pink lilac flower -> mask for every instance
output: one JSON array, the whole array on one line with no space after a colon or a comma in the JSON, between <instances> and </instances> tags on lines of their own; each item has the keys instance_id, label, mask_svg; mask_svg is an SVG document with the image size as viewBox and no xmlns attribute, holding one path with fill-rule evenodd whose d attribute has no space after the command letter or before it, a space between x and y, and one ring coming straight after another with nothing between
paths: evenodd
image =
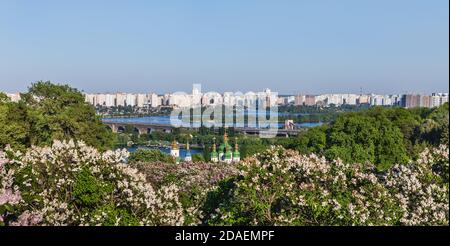
<instances>
[{"instance_id":1,"label":"pink lilac flower","mask_svg":"<svg viewBox=\"0 0 450 246\"><path fill-rule=\"evenodd\" d=\"M0 171L2 170L5 164L9 162L9 160L5 158L5 156L4 152L0 151Z\"/></svg>"},{"instance_id":2,"label":"pink lilac flower","mask_svg":"<svg viewBox=\"0 0 450 246\"><path fill-rule=\"evenodd\" d=\"M28 211L26 211L19 216L17 221L11 223L12 226L31 226L38 225L42 220L42 215L37 213L31 213Z\"/></svg>"},{"instance_id":3,"label":"pink lilac flower","mask_svg":"<svg viewBox=\"0 0 450 246\"><path fill-rule=\"evenodd\" d=\"M22 200L20 199L22 199L19 191L15 192L11 191L13 190L9 188L10 189L5 189L0 195L0 205L6 204L7 203L12 205L17 204Z\"/></svg>"}]
</instances>

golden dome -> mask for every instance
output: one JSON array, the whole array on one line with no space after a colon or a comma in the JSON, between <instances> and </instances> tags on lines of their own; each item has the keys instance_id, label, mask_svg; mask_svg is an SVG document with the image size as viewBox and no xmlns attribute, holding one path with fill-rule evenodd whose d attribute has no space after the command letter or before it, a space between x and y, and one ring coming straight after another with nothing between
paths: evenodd
<instances>
[{"instance_id":1,"label":"golden dome","mask_svg":"<svg viewBox=\"0 0 450 246\"><path fill-rule=\"evenodd\" d=\"M175 139L174 139L172 143L172 149L178 149L178 145Z\"/></svg>"},{"instance_id":2,"label":"golden dome","mask_svg":"<svg viewBox=\"0 0 450 246\"><path fill-rule=\"evenodd\" d=\"M213 139L213 143L212 148L212 152L216 152L216 141L215 143L216 138L214 136Z\"/></svg>"},{"instance_id":3,"label":"golden dome","mask_svg":"<svg viewBox=\"0 0 450 246\"><path fill-rule=\"evenodd\" d=\"M224 139L224 143L227 143L228 141L228 135L226 131L227 128L225 126L224 130L224 134L223 139Z\"/></svg>"}]
</instances>

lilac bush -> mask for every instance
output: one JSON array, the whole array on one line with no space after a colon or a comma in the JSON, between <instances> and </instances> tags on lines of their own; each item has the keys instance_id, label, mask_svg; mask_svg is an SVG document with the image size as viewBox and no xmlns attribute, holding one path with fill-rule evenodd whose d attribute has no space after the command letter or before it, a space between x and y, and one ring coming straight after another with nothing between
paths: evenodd
<instances>
[{"instance_id":1,"label":"lilac bush","mask_svg":"<svg viewBox=\"0 0 450 246\"><path fill-rule=\"evenodd\" d=\"M396 165L390 169L387 177L386 186L390 189L392 196L394 196L401 210L400 224L407 225L448 225L449 221L449 150L447 146L442 145L438 148L432 149L427 149L420 154L419 158L416 162L405 165Z\"/></svg>"},{"instance_id":2,"label":"lilac bush","mask_svg":"<svg viewBox=\"0 0 450 246\"><path fill-rule=\"evenodd\" d=\"M8 147L0 152L0 225L184 225L380 225L449 225L449 151L447 146L425 150L416 161L395 165L382 173L369 163L345 163L340 160L329 161L317 155L301 155L297 152L279 147L272 147L237 164L211 163L183 163L179 164L155 162L146 162L126 164L128 152L124 150L100 152L82 142L64 141L55 141L51 147L33 147L22 153Z\"/></svg>"},{"instance_id":3,"label":"lilac bush","mask_svg":"<svg viewBox=\"0 0 450 246\"><path fill-rule=\"evenodd\" d=\"M3 223L11 225L182 225L184 220L182 208L178 198L178 189L175 185L166 186L156 189L146 181L145 176L123 162L129 156L126 150L108 151L101 153L81 142L65 141L55 141L51 147L33 147L23 154L19 152L15 153L11 151L2 152L1 185L2 203L8 205L21 205L16 208L3 209L1 214Z\"/></svg>"},{"instance_id":4,"label":"lilac bush","mask_svg":"<svg viewBox=\"0 0 450 246\"><path fill-rule=\"evenodd\" d=\"M179 191L180 199L183 205L185 217L185 225L195 225L202 224L202 220L204 216L202 208L208 194L215 189L220 181L238 174L238 170L235 164L211 163L197 163L187 162L178 164L158 162L141 162L139 163L133 163L132 166L137 168L141 172L146 175L147 181L156 187L169 184L176 185L179 187Z\"/></svg>"},{"instance_id":5,"label":"lilac bush","mask_svg":"<svg viewBox=\"0 0 450 246\"><path fill-rule=\"evenodd\" d=\"M22 198L18 186L14 184L14 179L15 169L9 169L10 161L7 157L5 152L0 151L0 182L1 180L0 187L0 225L6 224L6 220L5 215L18 211L20 207L20 203L23 203Z\"/></svg>"},{"instance_id":6,"label":"lilac bush","mask_svg":"<svg viewBox=\"0 0 450 246\"><path fill-rule=\"evenodd\" d=\"M339 160L328 161L313 154L308 156L300 155L296 152L278 147L274 147L243 162L240 166L240 175L218 191L224 197L215 207L209 208L208 224L225 225L387 225L448 225L449 216L448 197L448 146L442 146L438 149L427 150L418 161L404 165L398 165L382 174L371 163L357 164L346 164Z\"/></svg>"}]
</instances>

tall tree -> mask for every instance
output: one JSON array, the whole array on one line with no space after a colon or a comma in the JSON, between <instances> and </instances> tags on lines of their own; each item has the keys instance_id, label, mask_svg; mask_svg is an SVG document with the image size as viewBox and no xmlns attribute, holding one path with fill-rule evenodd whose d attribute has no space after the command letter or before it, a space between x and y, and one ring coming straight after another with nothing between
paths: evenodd
<instances>
[{"instance_id":1,"label":"tall tree","mask_svg":"<svg viewBox=\"0 0 450 246\"><path fill-rule=\"evenodd\" d=\"M50 82L38 81L30 86L28 92L21 95L21 101L17 103L5 102L1 104L6 105L7 109L2 105L0 120L1 128L9 127L8 131L10 135L0 143L7 143L21 146L42 145L47 145L56 139L62 140L67 139L82 140L89 145L102 149L112 147L114 143L114 135L103 125L94 108L85 102L83 94L76 89L72 88L67 85L54 84Z\"/></svg>"}]
</instances>

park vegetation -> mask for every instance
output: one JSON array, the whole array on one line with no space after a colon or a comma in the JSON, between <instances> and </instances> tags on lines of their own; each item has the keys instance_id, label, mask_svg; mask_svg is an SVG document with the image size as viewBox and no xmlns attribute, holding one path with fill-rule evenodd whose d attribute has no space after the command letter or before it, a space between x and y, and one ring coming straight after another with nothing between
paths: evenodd
<instances>
[{"instance_id":1,"label":"park vegetation","mask_svg":"<svg viewBox=\"0 0 450 246\"><path fill-rule=\"evenodd\" d=\"M175 164L173 159L157 150L139 150L131 154L124 149L116 149L117 137L101 123L93 107L87 104L79 91L64 85L56 85L49 82L34 83L17 103L9 101L5 95L0 94L0 225L445 225L449 224L448 104L432 109L375 108L356 112L341 113L330 123L304 131L298 137L267 139L239 135L230 130L230 141L238 141L244 161L231 164L208 162L208 144L212 143L213 137L222 135L223 131L203 128L193 135L180 129L169 135L149 135L145 137L188 140L192 143L205 146L205 155L193 155L194 162Z\"/></svg>"},{"instance_id":2,"label":"park vegetation","mask_svg":"<svg viewBox=\"0 0 450 246\"><path fill-rule=\"evenodd\" d=\"M228 129L231 145L237 140L240 147L241 156L245 158L261 152L273 145L280 145L287 149L297 150L302 154L308 154L315 153L325 157L329 160L340 159L346 162L372 163L380 170L388 168L396 163L403 163L417 159L419 154L426 148L437 147L442 144L448 145L448 127L449 119L448 102L439 108L427 109L423 108L411 109L376 107L356 112L347 112L339 114L335 120L321 126L303 130L297 137L266 139L261 139L256 136L237 134L232 127ZM181 143L189 142L203 149L203 158L208 162L212 145L216 137L216 144L220 144L222 140L223 128L216 130L203 127L196 131L183 129L176 129L170 133L156 132L140 135L131 127L127 127L124 132L118 135L123 147L130 141L139 145L144 145L148 143L164 143L168 145L171 141L176 140Z\"/></svg>"},{"instance_id":3,"label":"park vegetation","mask_svg":"<svg viewBox=\"0 0 450 246\"><path fill-rule=\"evenodd\" d=\"M102 123L95 113L95 109L86 103L85 103L83 94L77 90L66 85L58 85L47 82L40 81L31 85L26 93L21 94L21 100L17 103L9 101L4 94L0 94L0 147L5 147L6 145L23 150L32 146L41 146L50 145L54 139L65 140L71 139L84 141L89 145L104 150L108 149L114 145L114 136Z\"/></svg>"},{"instance_id":4,"label":"park vegetation","mask_svg":"<svg viewBox=\"0 0 450 246\"><path fill-rule=\"evenodd\" d=\"M330 161L316 155L300 155L297 151L276 147L272 147L237 164L226 165L219 163L187 163L179 164L156 162L125 163L129 152L122 150L101 152L80 142L68 141L56 141L49 147L32 147L25 152L15 151L9 147L0 152L0 224L5 225L449 225L449 176L448 145L423 151L415 162L397 164L383 171L379 171L369 163L345 163L339 159Z\"/></svg>"}]
</instances>

